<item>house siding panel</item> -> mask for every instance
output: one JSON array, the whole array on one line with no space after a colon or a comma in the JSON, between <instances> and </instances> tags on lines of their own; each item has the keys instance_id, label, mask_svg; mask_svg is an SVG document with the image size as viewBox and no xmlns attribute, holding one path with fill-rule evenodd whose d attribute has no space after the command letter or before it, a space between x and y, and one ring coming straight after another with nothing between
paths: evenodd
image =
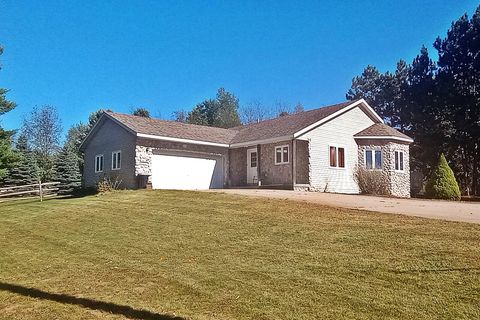
<instances>
[{"instance_id":1,"label":"house siding panel","mask_svg":"<svg viewBox=\"0 0 480 320\"><path fill-rule=\"evenodd\" d=\"M300 140L305 140L309 141L309 160L310 172L309 177L311 189L328 192L343 193L359 193L358 186L354 179L353 175L358 159L358 147L353 135L367 128L373 124L373 120L369 117L358 107L356 107L299 137ZM345 168L330 168L329 163L329 145L336 145L345 148Z\"/></svg>"},{"instance_id":2,"label":"house siding panel","mask_svg":"<svg viewBox=\"0 0 480 320\"><path fill-rule=\"evenodd\" d=\"M83 182L84 186L88 188L97 186L98 182L105 177L112 179L119 179L121 188L136 188L136 182L134 173L135 163L135 135L123 128L109 119L106 119L95 134L95 138L89 142L84 151L84 167ZM121 150L121 169L117 170L112 170L112 152ZM99 154L104 154L104 168L103 172L95 173L95 156Z\"/></svg>"}]
</instances>

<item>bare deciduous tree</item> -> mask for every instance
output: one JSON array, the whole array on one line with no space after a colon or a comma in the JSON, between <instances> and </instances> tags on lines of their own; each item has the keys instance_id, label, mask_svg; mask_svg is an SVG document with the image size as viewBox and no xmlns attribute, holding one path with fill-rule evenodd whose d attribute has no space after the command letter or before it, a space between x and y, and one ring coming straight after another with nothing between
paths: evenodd
<instances>
[{"instance_id":1,"label":"bare deciduous tree","mask_svg":"<svg viewBox=\"0 0 480 320\"><path fill-rule=\"evenodd\" d=\"M26 135L30 146L36 157L40 172L39 175L43 181L51 179L53 172L53 168L54 158L60 149L60 138L62 130L61 121L57 109L53 106L46 105L41 107L35 107L29 115L24 118L23 125L23 131Z\"/></svg>"},{"instance_id":2,"label":"bare deciduous tree","mask_svg":"<svg viewBox=\"0 0 480 320\"><path fill-rule=\"evenodd\" d=\"M247 106L242 107L241 112L242 122L243 124L247 124L256 123L267 119L270 118L270 113L268 109L259 101L258 100L254 100L246 105Z\"/></svg>"}]
</instances>

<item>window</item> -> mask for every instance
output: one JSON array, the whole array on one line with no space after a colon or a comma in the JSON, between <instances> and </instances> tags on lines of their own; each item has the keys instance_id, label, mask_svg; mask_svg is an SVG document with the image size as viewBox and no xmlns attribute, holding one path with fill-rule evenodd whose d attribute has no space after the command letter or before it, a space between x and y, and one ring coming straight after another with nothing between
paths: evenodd
<instances>
[{"instance_id":1,"label":"window","mask_svg":"<svg viewBox=\"0 0 480 320\"><path fill-rule=\"evenodd\" d=\"M121 151L114 151L116 152L112 152L112 170L119 170L121 167Z\"/></svg>"},{"instance_id":2,"label":"window","mask_svg":"<svg viewBox=\"0 0 480 320\"><path fill-rule=\"evenodd\" d=\"M285 164L289 163L289 146L287 145L283 146L281 146L275 147L275 164Z\"/></svg>"},{"instance_id":3,"label":"window","mask_svg":"<svg viewBox=\"0 0 480 320\"><path fill-rule=\"evenodd\" d=\"M103 155L96 155L95 158L95 172L103 172L103 162L104 158Z\"/></svg>"},{"instance_id":4,"label":"window","mask_svg":"<svg viewBox=\"0 0 480 320\"><path fill-rule=\"evenodd\" d=\"M395 151L395 170L398 171L404 171L404 152L402 151Z\"/></svg>"},{"instance_id":5,"label":"window","mask_svg":"<svg viewBox=\"0 0 480 320\"><path fill-rule=\"evenodd\" d=\"M367 149L365 152L365 165L366 169L382 169L382 152L381 150Z\"/></svg>"},{"instance_id":6,"label":"window","mask_svg":"<svg viewBox=\"0 0 480 320\"><path fill-rule=\"evenodd\" d=\"M329 146L329 151L330 167L341 168L345 168L345 148L341 147L333 146Z\"/></svg>"},{"instance_id":7,"label":"window","mask_svg":"<svg viewBox=\"0 0 480 320\"><path fill-rule=\"evenodd\" d=\"M253 167L257 167L257 152L251 152L250 155L250 167L255 168Z\"/></svg>"}]
</instances>

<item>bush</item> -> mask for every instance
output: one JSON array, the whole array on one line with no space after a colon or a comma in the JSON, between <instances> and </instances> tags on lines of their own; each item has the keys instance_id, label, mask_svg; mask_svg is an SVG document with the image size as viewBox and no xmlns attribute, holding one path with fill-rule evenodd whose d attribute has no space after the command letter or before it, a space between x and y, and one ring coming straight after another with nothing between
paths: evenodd
<instances>
[{"instance_id":1,"label":"bush","mask_svg":"<svg viewBox=\"0 0 480 320\"><path fill-rule=\"evenodd\" d=\"M122 182L120 179L119 181L117 176L114 181L109 177L104 177L97 185L97 191L100 193L104 193L111 192L117 190L119 190Z\"/></svg>"},{"instance_id":2,"label":"bush","mask_svg":"<svg viewBox=\"0 0 480 320\"><path fill-rule=\"evenodd\" d=\"M361 193L365 194L380 195L389 195L389 186L388 179L386 175L383 171L369 170L362 167L356 167L354 174L354 178L358 185L360 189Z\"/></svg>"},{"instance_id":3,"label":"bush","mask_svg":"<svg viewBox=\"0 0 480 320\"><path fill-rule=\"evenodd\" d=\"M437 167L431 176L426 186L426 196L430 198L437 199L456 200L460 200L461 196L459 187L452 170L449 166L444 155L442 153Z\"/></svg>"}]
</instances>

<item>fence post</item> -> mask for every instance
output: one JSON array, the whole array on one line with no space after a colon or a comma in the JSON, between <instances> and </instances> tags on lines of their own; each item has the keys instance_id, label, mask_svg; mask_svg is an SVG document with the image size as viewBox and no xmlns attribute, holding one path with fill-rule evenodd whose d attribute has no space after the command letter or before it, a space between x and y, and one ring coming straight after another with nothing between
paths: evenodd
<instances>
[{"instance_id":1,"label":"fence post","mask_svg":"<svg viewBox=\"0 0 480 320\"><path fill-rule=\"evenodd\" d=\"M43 197L42 184L41 180L39 178L39 194L41 203L43 201Z\"/></svg>"}]
</instances>

